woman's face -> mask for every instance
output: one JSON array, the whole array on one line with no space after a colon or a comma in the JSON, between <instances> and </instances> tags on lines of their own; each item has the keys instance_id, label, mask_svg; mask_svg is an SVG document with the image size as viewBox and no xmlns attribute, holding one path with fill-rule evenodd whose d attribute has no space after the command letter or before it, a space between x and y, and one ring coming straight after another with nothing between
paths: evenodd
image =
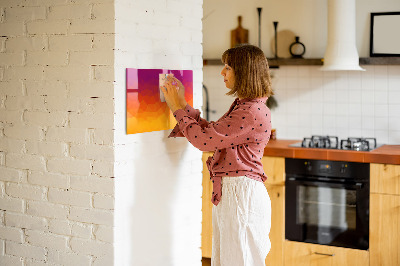
<instances>
[{"instance_id":1,"label":"woman's face","mask_svg":"<svg viewBox=\"0 0 400 266\"><path fill-rule=\"evenodd\" d=\"M222 68L221 75L223 76L225 85L227 88L232 89L234 88L235 81L235 77L233 69L228 65L226 63L223 69Z\"/></svg>"}]
</instances>

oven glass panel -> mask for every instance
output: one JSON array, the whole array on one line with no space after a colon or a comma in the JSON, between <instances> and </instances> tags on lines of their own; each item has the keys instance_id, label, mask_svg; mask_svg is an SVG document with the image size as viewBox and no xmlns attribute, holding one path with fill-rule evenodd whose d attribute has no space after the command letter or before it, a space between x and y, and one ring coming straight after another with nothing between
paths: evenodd
<instances>
[{"instance_id":1,"label":"oven glass panel","mask_svg":"<svg viewBox=\"0 0 400 266\"><path fill-rule=\"evenodd\" d=\"M335 228L340 230L338 231L344 231L350 229L356 229L356 191L342 188L319 187L309 186L300 186L297 186L297 201L298 205L297 224L306 224L309 226L317 226L321 228Z\"/></svg>"}]
</instances>

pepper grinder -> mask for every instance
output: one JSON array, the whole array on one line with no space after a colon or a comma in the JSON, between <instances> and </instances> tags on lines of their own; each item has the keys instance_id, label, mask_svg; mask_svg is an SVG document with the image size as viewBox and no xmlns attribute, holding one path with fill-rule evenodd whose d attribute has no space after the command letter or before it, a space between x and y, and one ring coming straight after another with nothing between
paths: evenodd
<instances>
[{"instance_id":1,"label":"pepper grinder","mask_svg":"<svg viewBox=\"0 0 400 266\"><path fill-rule=\"evenodd\" d=\"M277 31L278 21L275 21L273 22L275 34L275 59L279 58L278 57L277 44Z\"/></svg>"}]
</instances>

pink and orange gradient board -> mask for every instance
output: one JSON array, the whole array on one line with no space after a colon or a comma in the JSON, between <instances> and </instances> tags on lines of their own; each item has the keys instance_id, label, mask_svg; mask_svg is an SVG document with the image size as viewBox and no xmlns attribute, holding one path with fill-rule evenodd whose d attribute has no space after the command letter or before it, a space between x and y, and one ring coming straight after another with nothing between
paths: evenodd
<instances>
[{"instance_id":1,"label":"pink and orange gradient board","mask_svg":"<svg viewBox=\"0 0 400 266\"><path fill-rule=\"evenodd\" d=\"M127 134L131 134L156 131L172 129L176 125L176 121L166 103L161 100L163 98L159 88L162 78L165 74L172 75L180 80L185 88L185 98L188 103L193 106L193 70L179 70L157 69L142 69L126 68L126 75L127 105Z\"/></svg>"}]
</instances>

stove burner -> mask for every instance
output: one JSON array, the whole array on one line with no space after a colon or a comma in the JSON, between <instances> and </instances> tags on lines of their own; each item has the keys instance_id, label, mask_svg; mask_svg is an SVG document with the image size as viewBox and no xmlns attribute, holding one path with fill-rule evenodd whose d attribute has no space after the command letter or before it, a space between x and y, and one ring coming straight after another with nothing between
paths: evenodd
<instances>
[{"instance_id":1,"label":"stove burner","mask_svg":"<svg viewBox=\"0 0 400 266\"><path fill-rule=\"evenodd\" d=\"M301 144L301 147L316 148L327 148L338 149L338 137L334 136L320 136L314 135L310 138L304 138Z\"/></svg>"},{"instance_id":2,"label":"stove burner","mask_svg":"<svg viewBox=\"0 0 400 266\"><path fill-rule=\"evenodd\" d=\"M378 147L376 140L376 138L368 138L354 137L350 137L346 139L342 139L340 142L340 147L339 145L338 136L322 136L314 135L310 138L304 138L302 142L297 143L289 145L295 147L314 148L337 149L347 150L362 151L370 151Z\"/></svg>"},{"instance_id":3,"label":"stove burner","mask_svg":"<svg viewBox=\"0 0 400 266\"><path fill-rule=\"evenodd\" d=\"M341 140L341 149L349 150L364 151L368 151L372 149L375 149L377 146L376 138L347 138L349 139L345 139Z\"/></svg>"}]
</instances>

